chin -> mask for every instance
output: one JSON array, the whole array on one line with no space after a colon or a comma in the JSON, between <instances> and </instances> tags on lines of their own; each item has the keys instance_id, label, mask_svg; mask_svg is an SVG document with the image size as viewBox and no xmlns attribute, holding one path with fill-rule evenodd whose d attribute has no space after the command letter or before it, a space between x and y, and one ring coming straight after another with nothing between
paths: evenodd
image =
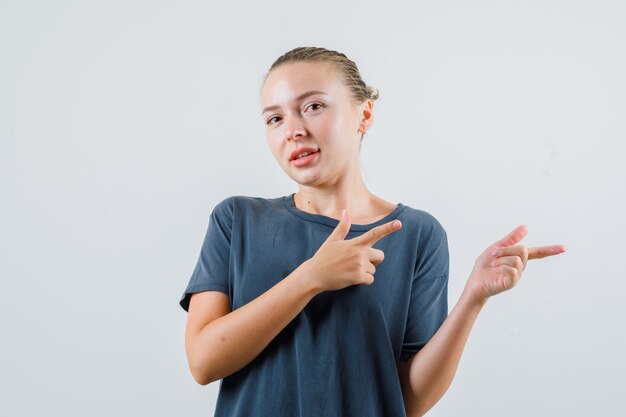
<instances>
[{"instance_id":1,"label":"chin","mask_svg":"<svg viewBox=\"0 0 626 417\"><path fill-rule=\"evenodd\" d=\"M301 185L306 185L313 186L317 184L319 182L320 176L317 172L313 172L311 173L306 173L299 175L290 175L291 178L296 182Z\"/></svg>"}]
</instances>

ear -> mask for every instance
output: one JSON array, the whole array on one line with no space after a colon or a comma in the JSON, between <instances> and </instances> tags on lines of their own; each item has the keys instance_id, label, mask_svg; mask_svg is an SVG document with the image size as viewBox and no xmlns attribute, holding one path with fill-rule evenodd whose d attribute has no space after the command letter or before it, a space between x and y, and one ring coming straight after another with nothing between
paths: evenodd
<instances>
[{"instance_id":1,"label":"ear","mask_svg":"<svg viewBox=\"0 0 626 417\"><path fill-rule=\"evenodd\" d=\"M366 99L364 102L357 107L358 111L359 120L358 131L364 133L368 130L373 122L373 104L370 99Z\"/></svg>"}]
</instances>

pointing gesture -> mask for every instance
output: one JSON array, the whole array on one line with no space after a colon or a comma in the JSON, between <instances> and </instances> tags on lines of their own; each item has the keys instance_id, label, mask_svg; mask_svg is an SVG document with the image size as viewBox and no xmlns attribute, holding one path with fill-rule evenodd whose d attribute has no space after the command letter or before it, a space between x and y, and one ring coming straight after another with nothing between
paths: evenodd
<instances>
[{"instance_id":1,"label":"pointing gesture","mask_svg":"<svg viewBox=\"0 0 626 417\"><path fill-rule=\"evenodd\" d=\"M527 261L531 259L538 259L563 253L567 249L562 245L556 245L527 248L523 245L515 245L527 235L528 231L524 225L520 225L506 236L489 246L476 260L466 286L471 291L473 296L480 300L485 300L491 296L513 288L521 278L521 274L525 269Z\"/></svg>"},{"instance_id":2,"label":"pointing gesture","mask_svg":"<svg viewBox=\"0 0 626 417\"><path fill-rule=\"evenodd\" d=\"M351 225L349 213L345 209L345 214L337 226L311 259L305 262L308 271L311 279L315 280L322 291L331 290L337 290L351 285L360 284L371 285L374 280L375 266L384 260L384 252L371 247L380 239L401 228L401 221L395 220L375 227L359 236L345 241Z\"/></svg>"},{"instance_id":3,"label":"pointing gesture","mask_svg":"<svg viewBox=\"0 0 626 417\"><path fill-rule=\"evenodd\" d=\"M368 246L370 247L383 237L401 228L401 223L399 220L395 220L382 225L376 227L355 238L351 239L353 243Z\"/></svg>"}]
</instances>

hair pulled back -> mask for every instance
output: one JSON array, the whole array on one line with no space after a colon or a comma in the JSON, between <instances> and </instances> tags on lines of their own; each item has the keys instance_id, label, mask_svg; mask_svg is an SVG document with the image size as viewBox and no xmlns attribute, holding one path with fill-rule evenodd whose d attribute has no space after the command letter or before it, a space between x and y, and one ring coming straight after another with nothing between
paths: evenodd
<instances>
[{"instance_id":1,"label":"hair pulled back","mask_svg":"<svg viewBox=\"0 0 626 417\"><path fill-rule=\"evenodd\" d=\"M357 65L344 54L336 51L318 47L297 47L287 52L278 58L271 66L268 72L265 76L264 81L274 68L286 63L309 61L326 62L331 63L340 73L344 83L350 91L354 103L359 104L368 99L375 101L379 96L379 90L372 86L366 85L362 79L359 71Z\"/></svg>"}]
</instances>

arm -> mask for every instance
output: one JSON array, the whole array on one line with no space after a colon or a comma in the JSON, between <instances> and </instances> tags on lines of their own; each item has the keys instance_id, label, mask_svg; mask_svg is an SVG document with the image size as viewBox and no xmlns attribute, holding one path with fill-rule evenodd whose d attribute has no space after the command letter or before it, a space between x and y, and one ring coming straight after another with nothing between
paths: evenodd
<instances>
[{"instance_id":1,"label":"arm","mask_svg":"<svg viewBox=\"0 0 626 417\"><path fill-rule=\"evenodd\" d=\"M238 371L252 361L297 315L319 291L301 266L260 296L234 311L230 312L228 297L222 293L211 291L193 294L191 298L185 336L186 351L190 369L195 380L203 386Z\"/></svg>"},{"instance_id":2,"label":"arm","mask_svg":"<svg viewBox=\"0 0 626 417\"><path fill-rule=\"evenodd\" d=\"M438 330L424 347L408 361L399 363L398 368L405 404L408 416L422 416L440 400L450 385L458 367L462 353L477 316L490 297L513 288L519 280L528 260L537 259L559 254L565 251L564 245L558 245L527 248L522 245L513 246L527 234L527 229L522 224L505 237L491 245L478 257L462 294L454 308Z\"/></svg>"},{"instance_id":3,"label":"arm","mask_svg":"<svg viewBox=\"0 0 626 417\"><path fill-rule=\"evenodd\" d=\"M426 345L408 361L401 361L398 368L402 387L407 416L422 416L439 401L449 387L456 372L464 348L474 323L485 302L475 301L464 292L460 299L439 329Z\"/></svg>"}]
</instances>

